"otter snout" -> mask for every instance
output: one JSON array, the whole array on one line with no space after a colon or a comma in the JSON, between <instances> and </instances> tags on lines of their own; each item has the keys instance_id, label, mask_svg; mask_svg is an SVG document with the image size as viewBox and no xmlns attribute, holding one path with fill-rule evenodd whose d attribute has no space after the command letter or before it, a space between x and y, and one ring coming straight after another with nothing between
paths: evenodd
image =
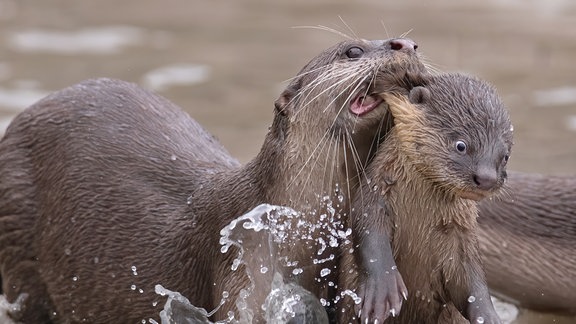
<instances>
[{"instance_id":1,"label":"otter snout","mask_svg":"<svg viewBox=\"0 0 576 324\"><path fill-rule=\"evenodd\" d=\"M415 52L418 47L418 46L413 40L406 38L398 38L390 40L387 44L387 45L391 47L389 48L396 51L400 51L402 50L410 52Z\"/></svg>"},{"instance_id":2,"label":"otter snout","mask_svg":"<svg viewBox=\"0 0 576 324\"><path fill-rule=\"evenodd\" d=\"M489 191L496 188L499 184L498 173L496 169L487 167L481 167L473 174L472 179L477 188L481 190Z\"/></svg>"}]
</instances>

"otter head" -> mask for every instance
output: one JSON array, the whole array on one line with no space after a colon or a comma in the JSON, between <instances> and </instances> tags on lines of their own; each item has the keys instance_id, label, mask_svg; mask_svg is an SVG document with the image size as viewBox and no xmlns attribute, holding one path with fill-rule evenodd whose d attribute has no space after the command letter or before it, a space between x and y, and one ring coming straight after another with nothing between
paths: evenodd
<instances>
[{"instance_id":1,"label":"otter head","mask_svg":"<svg viewBox=\"0 0 576 324\"><path fill-rule=\"evenodd\" d=\"M479 200L497 191L503 184L506 178L506 166L511 152L512 142L512 126L509 116L494 87L480 79L460 74L444 74L427 78L425 86L414 87L407 98L396 97L390 100L390 107L403 149L417 171L425 178L437 184L437 188L445 189L456 196L468 199Z\"/></svg>"},{"instance_id":2,"label":"otter head","mask_svg":"<svg viewBox=\"0 0 576 324\"><path fill-rule=\"evenodd\" d=\"M310 177L311 171L305 170L321 163L321 173L345 170L352 176L358 167L363 167L375 150L379 132L387 106L379 95L381 92L398 91L407 94L409 90L404 82L406 74L418 75L426 73L426 69L420 61L416 52L417 45L409 39L397 39L371 41L358 39L344 41L326 50L307 64L291 82L275 103L275 125L283 125L284 129L282 136L286 143L285 148L291 152L289 164L308 179L303 181L315 181L314 177ZM306 186L302 181L299 185Z\"/></svg>"}]
</instances>

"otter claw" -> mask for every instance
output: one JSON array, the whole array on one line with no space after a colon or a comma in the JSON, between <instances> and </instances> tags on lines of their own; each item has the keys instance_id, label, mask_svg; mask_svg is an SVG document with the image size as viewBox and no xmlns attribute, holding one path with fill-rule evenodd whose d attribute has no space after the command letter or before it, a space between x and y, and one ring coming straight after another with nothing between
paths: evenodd
<instances>
[{"instance_id":1,"label":"otter claw","mask_svg":"<svg viewBox=\"0 0 576 324\"><path fill-rule=\"evenodd\" d=\"M393 307L390 311L390 313L392 316L393 317L397 316L396 315L396 312L394 308Z\"/></svg>"}]
</instances>

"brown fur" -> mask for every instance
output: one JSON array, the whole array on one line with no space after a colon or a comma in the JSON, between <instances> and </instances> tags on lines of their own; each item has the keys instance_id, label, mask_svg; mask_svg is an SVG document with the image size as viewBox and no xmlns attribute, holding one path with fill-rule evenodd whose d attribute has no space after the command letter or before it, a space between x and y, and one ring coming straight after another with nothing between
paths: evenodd
<instances>
[{"instance_id":1,"label":"brown fur","mask_svg":"<svg viewBox=\"0 0 576 324\"><path fill-rule=\"evenodd\" d=\"M313 212L323 210L319 197L332 194L338 185L345 199L335 212L345 216L357 187L358 175L371 156L385 109L383 104L360 116L351 113L352 101L362 95L374 100L374 93L401 90L396 82L409 72L424 72L411 41L401 39L385 41L350 40L327 50L310 62L290 84L277 101L274 120L260 152L254 160L242 166L210 135L197 123L167 100L129 83L106 79L90 80L55 93L32 106L15 118L0 144L0 267L4 292L11 303L21 294L27 294L23 310L10 315L15 319L28 323L49 322L133 323L152 318L157 319L165 299L154 293L154 285L160 284L185 296L195 305L212 311L220 302L223 290L231 296L212 319L225 319L240 292L249 282L244 271L229 271L235 253L221 254L218 231L231 221L261 203L288 205L301 212L307 221L320 222ZM298 241L288 255L307 269L305 274L292 279L318 296L324 294L327 284L313 281L321 266L311 264L311 250ZM270 288L270 282L258 282L250 301L257 312ZM362 48L361 56L356 49L351 58L348 50L353 47Z\"/></svg>"},{"instance_id":2,"label":"brown fur","mask_svg":"<svg viewBox=\"0 0 576 324\"><path fill-rule=\"evenodd\" d=\"M479 206L479 239L487 280L490 288L497 296L521 306L542 311L559 312L576 315L576 258L574 250L576 246L576 176L558 176L510 172L506 186L506 195L489 200L483 200Z\"/></svg>"},{"instance_id":3,"label":"brown fur","mask_svg":"<svg viewBox=\"0 0 576 324\"><path fill-rule=\"evenodd\" d=\"M512 143L511 125L508 115L494 89L483 81L462 75L445 74L430 78L424 87L415 87L410 94L410 102L405 98L387 99L395 124L381 145L375 158L368 168L365 195L357 197L352 218L359 275L358 282L351 273L345 273L345 285L350 288L358 285L357 293L364 300L356 306L362 322L369 320L390 323L438 323L446 306L455 307L467 320L483 317L485 323L499 323L499 319L492 305L482 270L477 239L477 209L475 200L491 195L501 187L506 176L505 165ZM455 146L461 139L468 144L465 151L459 153ZM408 300L400 307L407 287ZM468 297L473 295L476 301L469 303Z\"/></svg>"}]
</instances>

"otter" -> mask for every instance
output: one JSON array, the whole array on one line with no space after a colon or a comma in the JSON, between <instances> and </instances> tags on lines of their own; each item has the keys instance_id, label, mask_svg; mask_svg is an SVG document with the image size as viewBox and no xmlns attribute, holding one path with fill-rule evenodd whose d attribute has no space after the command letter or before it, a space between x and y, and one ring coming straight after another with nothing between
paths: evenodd
<instances>
[{"instance_id":1,"label":"otter","mask_svg":"<svg viewBox=\"0 0 576 324\"><path fill-rule=\"evenodd\" d=\"M482 200L479 205L479 227L478 236L488 284L493 294L505 300L521 306L535 310L576 315L576 258L573 253L576 242L576 177L516 172L509 172L504 194L489 200Z\"/></svg>"},{"instance_id":2,"label":"otter","mask_svg":"<svg viewBox=\"0 0 576 324\"><path fill-rule=\"evenodd\" d=\"M326 221L318 217L326 208L321 199L324 195L343 197L338 205L331 206L336 215L345 217L358 188L359 174L374 154L386 105L379 93L391 91L408 91L399 88L397 80L408 74L427 73L416 52L417 45L409 39L399 38L375 41L354 39L341 42L310 61L291 82L276 101L272 125L257 156L242 167L218 141L178 107L161 97L130 83L108 79L89 80L57 92L32 105L13 120L0 143L0 270L4 292L10 302L23 298L21 310L10 313L15 320L30 323L68 322L129 323L156 320L166 298L153 292L156 284L180 293L196 306L209 310L217 309L211 320L239 320L234 303L243 288L251 283L245 272L230 270L235 253L220 253L219 231L234 219L262 203L291 206L301 214L300 220L318 224ZM301 242L295 242L287 254L293 262L307 270L300 274L286 273L282 275L319 297L328 292L330 277L319 283L316 279L321 268L331 267L328 248L323 255L315 255L317 248ZM270 282L257 282L247 301L255 324L262 321L261 307L270 289ZM325 259L327 264L312 264L313 256Z\"/></svg>"},{"instance_id":3,"label":"otter","mask_svg":"<svg viewBox=\"0 0 576 324\"><path fill-rule=\"evenodd\" d=\"M394 124L366 171L363 194L356 197L351 219L354 236L355 257L359 268L356 294L362 299L356 306L357 316L362 323L370 321L392 323L438 323L446 307L454 307L469 321L483 323L500 323L492 304L481 263L477 235L477 201L498 192L506 179L506 166L512 146L512 128L509 116L494 88L483 80L461 74L440 74L426 79L423 86L413 87L408 97L387 93L382 96L388 104Z\"/></svg>"}]
</instances>

